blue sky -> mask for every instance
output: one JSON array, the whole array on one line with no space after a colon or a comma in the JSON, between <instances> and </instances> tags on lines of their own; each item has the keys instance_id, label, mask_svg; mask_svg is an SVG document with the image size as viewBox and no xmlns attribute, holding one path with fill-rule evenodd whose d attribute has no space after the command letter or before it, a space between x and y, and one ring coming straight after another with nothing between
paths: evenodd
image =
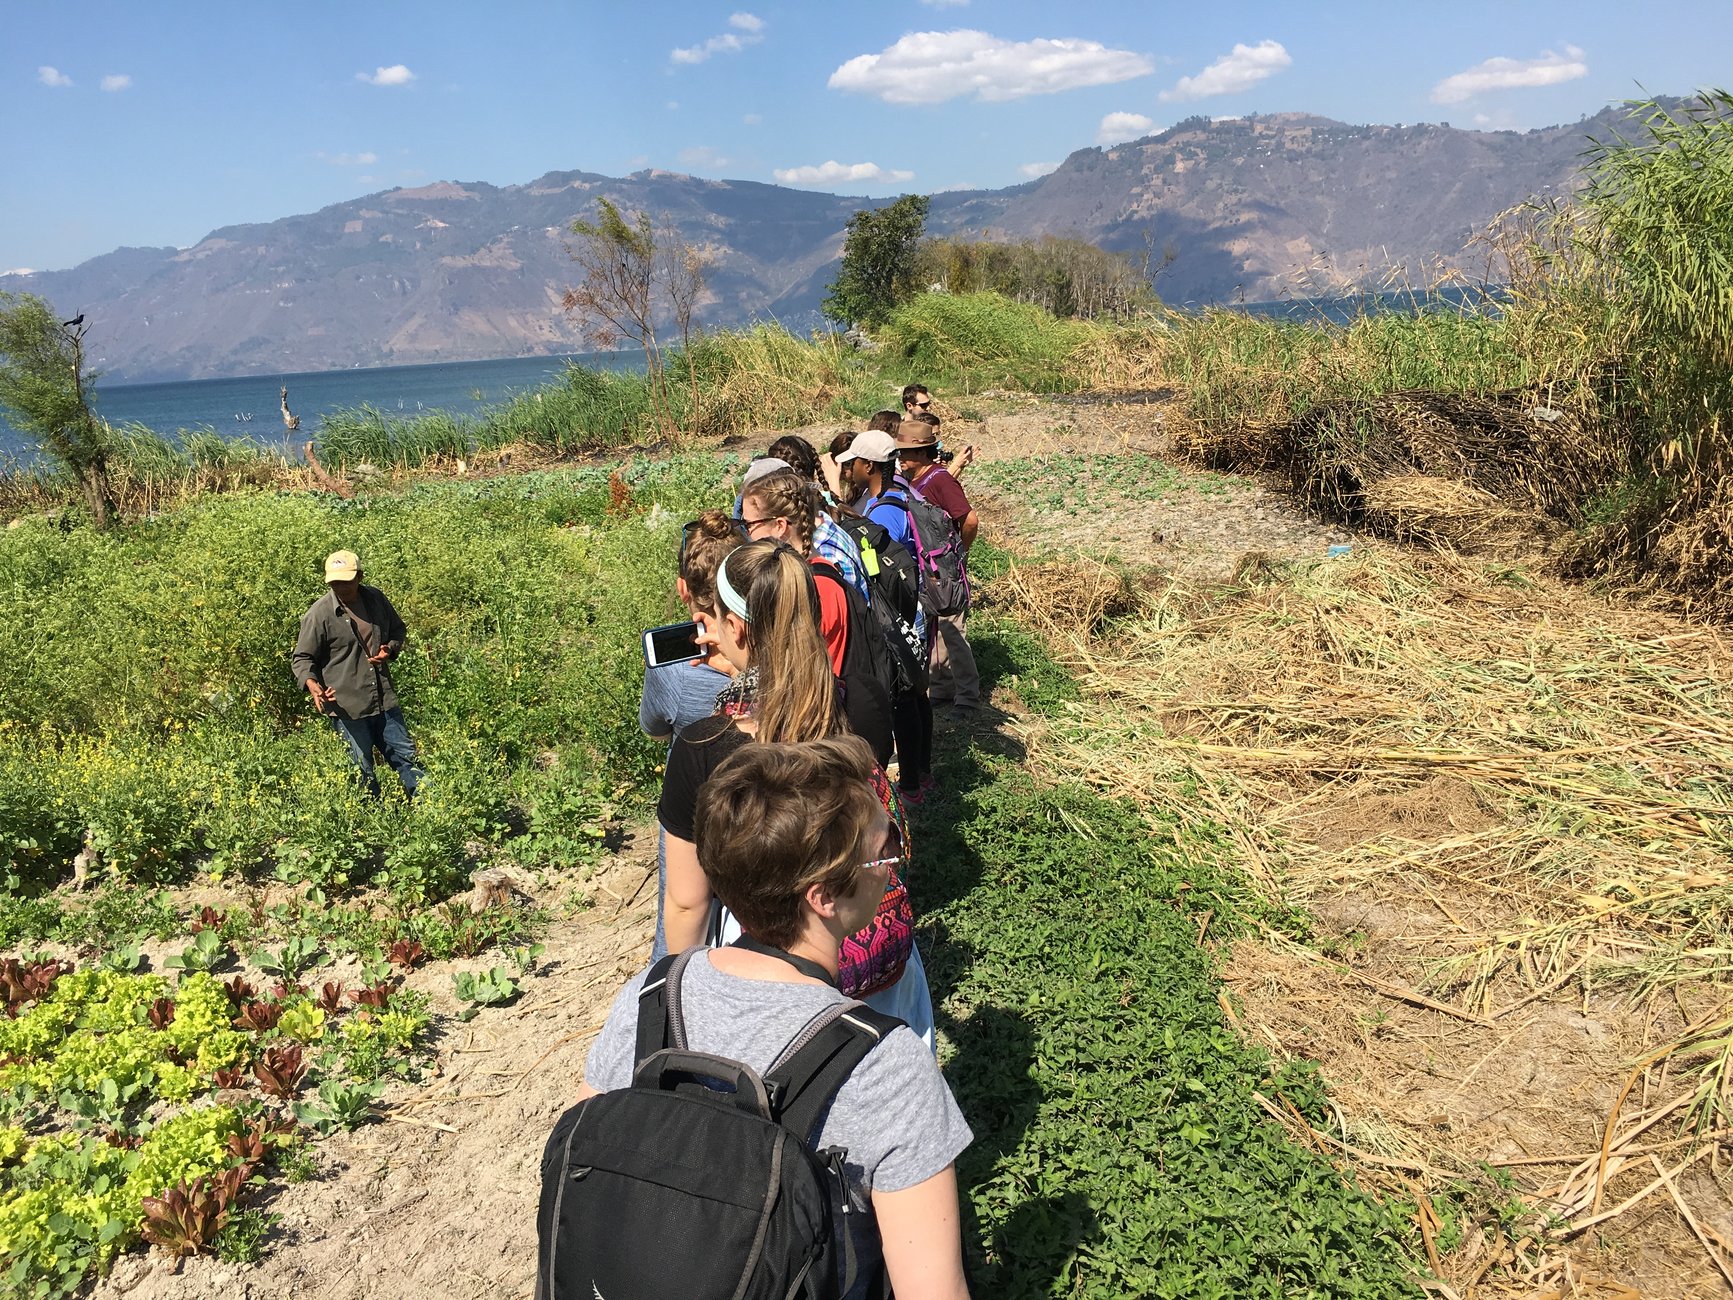
<instances>
[{"instance_id":1,"label":"blue sky","mask_svg":"<svg viewBox=\"0 0 1733 1300\"><path fill-rule=\"evenodd\" d=\"M1575 120L1644 87L1661 94L1733 84L1733 5L1723 0L1676 0L1653 22L1628 3L1216 3L1098 0L1062 5L1011 0L945 0L557 3L551 0L476 2L129 3L0 1L0 270L61 268L122 245L189 245L222 224L275 219L392 186L447 179L513 184L567 168L622 175L646 166L866 195L1017 184L1080 148L1135 137L1189 116L1308 111L1355 123L1445 121L1459 127L1524 129Z\"/></svg>"}]
</instances>

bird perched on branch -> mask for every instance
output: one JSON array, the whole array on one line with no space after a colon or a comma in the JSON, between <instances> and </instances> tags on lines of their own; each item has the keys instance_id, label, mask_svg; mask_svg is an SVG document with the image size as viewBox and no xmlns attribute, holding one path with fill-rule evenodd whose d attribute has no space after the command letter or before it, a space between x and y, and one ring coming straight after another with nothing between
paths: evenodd
<instances>
[{"instance_id":1,"label":"bird perched on branch","mask_svg":"<svg viewBox=\"0 0 1733 1300\"><path fill-rule=\"evenodd\" d=\"M62 328L76 328L80 326L84 323L85 317L82 312L72 319L61 323Z\"/></svg>"}]
</instances>

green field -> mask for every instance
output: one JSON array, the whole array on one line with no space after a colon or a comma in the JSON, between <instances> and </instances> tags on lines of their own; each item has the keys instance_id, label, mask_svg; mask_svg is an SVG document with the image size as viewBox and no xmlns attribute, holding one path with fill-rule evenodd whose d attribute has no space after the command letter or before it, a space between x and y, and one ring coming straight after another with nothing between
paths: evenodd
<instances>
[{"instance_id":1,"label":"green field","mask_svg":"<svg viewBox=\"0 0 1733 1300\"><path fill-rule=\"evenodd\" d=\"M224 1175L238 1183L216 1250L246 1259L267 1236L268 1189L295 1177L322 1133L365 1121L381 1087L424 1070L438 1025L424 998L392 990L392 954L430 960L492 952L500 980L521 979L547 915L506 908L478 915L438 905L478 866L506 861L566 879L602 854L609 825L645 818L657 787L657 752L636 733L637 631L668 613L668 565L680 521L718 495L737 460L700 454L629 462L623 503L602 468L557 470L474 482L426 481L344 502L263 491L212 497L107 535L34 521L0 534L0 625L12 676L0 722L0 853L10 886L0 908L10 1018L0 1021L0 1243L20 1294L62 1295L140 1239L144 1199L183 1189L183 1238L213 1214ZM1222 1025L1212 958L1194 942L1202 913L1225 935L1259 907L1220 837L1151 835L1133 810L1069 788L1042 788L992 741L951 742L942 761L949 794L923 812L914 882L952 1080L979 1138L964 1161L970 1253L991 1294L1384 1295L1403 1293L1414 1262L1397 1218L1287 1138L1250 1100L1257 1089L1315 1112L1321 1082L1271 1064ZM288 674L287 652L324 552L352 545L413 629L397 678L430 776L424 799L360 799L335 736L309 712ZM979 631L984 671L1039 711L1076 693L1034 637L1012 623L985 621ZM300 979L342 954L362 960L383 1004L367 1008ZM63 883L86 836L100 861L88 892ZM279 976L277 991L225 987L239 961ZM166 940L174 965L143 970L138 950ZM264 883L288 901L251 904Z\"/></svg>"}]
</instances>

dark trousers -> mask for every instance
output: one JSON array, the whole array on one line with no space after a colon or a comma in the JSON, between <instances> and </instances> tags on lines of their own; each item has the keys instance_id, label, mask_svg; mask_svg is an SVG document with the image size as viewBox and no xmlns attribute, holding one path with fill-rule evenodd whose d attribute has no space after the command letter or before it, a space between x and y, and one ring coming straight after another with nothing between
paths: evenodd
<instances>
[{"instance_id":1,"label":"dark trousers","mask_svg":"<svg viewBox=\"0 0 1733 1300\"><path fill-rule=\"evenodd\" d=\"M930 775L932 763L933 711L927 692L922 690L896 693L892 703L892 723L899 763L899 788L910 791L917 789L923 779Z\"/></svg>"},{"instance_id":2,"label":"dark trousers","mask_svg":"<svg viewBox=\"0 0 1733 1300\"><path fill-rule=\"evenodd\" d=\"M400 708L393 708L382 713L360 718L332 717L331 722L347 744L359 778L371 795L378 795L380 790L374 767L374 750L378 749L399 777L407 796L413 797L422 774L415 764L415 751Z\"/></svg>"}]
</instances>

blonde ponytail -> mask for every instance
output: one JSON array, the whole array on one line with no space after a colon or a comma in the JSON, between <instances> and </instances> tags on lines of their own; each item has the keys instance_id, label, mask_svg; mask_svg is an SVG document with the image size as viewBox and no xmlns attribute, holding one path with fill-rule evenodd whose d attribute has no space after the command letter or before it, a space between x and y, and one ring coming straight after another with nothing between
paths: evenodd
<instances>
[{"instance_id":1,"label":"blonde ponytail","mask_svg":"<svg viewBox=\"0 0 1733 1300\"><path fill-rule=\"evenodd\" d=\"M827 648L820 634L820 603L809 565L793 548L770 541L758 541L739 548L727 556L727 576L732 587L743 596L748 610L747 634L752 666L757 670L756 739L766 742L803 742L827 738L845 730Z\"/></svg>"}]
</instances>

